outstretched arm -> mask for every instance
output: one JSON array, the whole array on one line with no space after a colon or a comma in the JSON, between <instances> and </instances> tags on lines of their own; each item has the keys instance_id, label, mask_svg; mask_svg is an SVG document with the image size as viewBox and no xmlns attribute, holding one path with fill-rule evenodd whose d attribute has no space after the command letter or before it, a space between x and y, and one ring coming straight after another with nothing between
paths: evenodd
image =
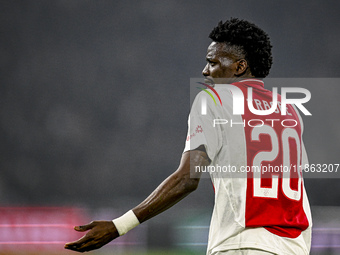
<instances>
[{"instance_id":1,"label":"outstretched arm","mask_svg":"<svg viewBox=\"0 0 340 255\"><path fill-rule=\"evenodd\" d=\"M177 170L166 179L141 203L132 210L140 223L141 223L153 217L166 210L181 200L197 188L200 178L200 173L195 173L195 166L207 166L210 162L203 146L202 146L195 150L183 153L180 164ZM97 249L108 243L119 236L118 231L112 221L94 221L87 225L76 227L74 229L80 232L90 230L87 234L77 241L65 245L66 249L82 252Z\"/></svg>"}]
</instances>

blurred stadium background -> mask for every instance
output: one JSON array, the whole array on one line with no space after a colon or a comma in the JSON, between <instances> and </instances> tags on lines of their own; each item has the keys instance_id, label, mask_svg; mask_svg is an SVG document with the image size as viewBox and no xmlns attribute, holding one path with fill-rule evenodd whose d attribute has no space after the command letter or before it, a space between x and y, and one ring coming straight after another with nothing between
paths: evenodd
<instances>
[{"instance_id":1,"label":"blurred stadium background","mask_svg":"<svg viewBox=\"0 0 340 255\"><path fill-rule=\"evenodd\" d=\"M269 33L273 45L274 63L270 78L328 78L339 78L340 56L339 40L340 2L327 0L305 1L193 1L96 1L80 0L30 1L1 1L0 16L0 130L0 254L75 254L63 249L63 244L81 236L72 230L73 226L93 220L112 219L139 203L166 177L178 166L187 131L187 117L190 109L189 94L189 81L191 77L200 77L204 66L206 49L209 43L208 34L218 21L233 17L245 18L257 24ZM205 254L209 221L213 203L213 190L209 180L203 179L197 191L161 216L151 220L94 254ZM314 117L305 118L305 143L312 163L339 163L340 125L338 96L340 91L339 86L324 87L312 93L312 99L308 106ZM340 254L340 187L338 178L311 178L305 180L314 216L314 232L312 254Z\"/></svg>"}]
</instances>

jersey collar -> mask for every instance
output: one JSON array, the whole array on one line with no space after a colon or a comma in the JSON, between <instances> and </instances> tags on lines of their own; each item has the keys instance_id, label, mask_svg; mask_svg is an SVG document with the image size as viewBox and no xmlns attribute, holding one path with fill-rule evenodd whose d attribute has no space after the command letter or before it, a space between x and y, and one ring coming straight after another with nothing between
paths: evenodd
<instances>
[{"instance_id":1,"label":"jersey collar","mask_svg":"<svg viewBox=\"0 0 340 255\"><path fill-rule=\"evenodd\" d=\"M256 87L264 88L264 82L262 80L254 78L250 78L252 79L246 79L236 82L235 83L235 84L240 83L244 84L249 86Z\"/></svg>"}]
</instances>

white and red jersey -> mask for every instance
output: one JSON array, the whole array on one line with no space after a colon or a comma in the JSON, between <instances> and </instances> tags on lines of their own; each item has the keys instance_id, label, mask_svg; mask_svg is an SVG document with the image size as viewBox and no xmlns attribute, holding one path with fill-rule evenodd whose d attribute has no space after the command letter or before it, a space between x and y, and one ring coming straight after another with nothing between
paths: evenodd
<instances>
[{"instance_id":1,"label":"white and red jersey","mask_svg":"<svg viewBox=\"0 0 340 255\"><path fill-rule=\"evenodd\" d=\"M244 248L255 248L279 254L309 254L311 242L311 215L308 201L304 187L301 170L301 166L308 163L307 157L302 139L303 126L302 121L296 109L288 104L286 116L281 114L281 98L278 94L278 106L274 112L268 115L255 115L248 108L247 99L248 87L252 88L253 107L258 110L265 110L271 108L272 92L265 89L262 80L248 79L228 85L215 85L214 89L221 98L221 104L215 102L203 91L197 95L193 104L188 122L189 126L188 135L184 151L193 150L201 145L205 146L208 155L212 162L208 168L215 189L215 204L210 227L207 254L213 254L219 251ZM233 89L229 86L235 86L244 94L244 115L233 115ZM206 106L203 113L202 107L203 102Z\"/></svg>"}]
</instances>

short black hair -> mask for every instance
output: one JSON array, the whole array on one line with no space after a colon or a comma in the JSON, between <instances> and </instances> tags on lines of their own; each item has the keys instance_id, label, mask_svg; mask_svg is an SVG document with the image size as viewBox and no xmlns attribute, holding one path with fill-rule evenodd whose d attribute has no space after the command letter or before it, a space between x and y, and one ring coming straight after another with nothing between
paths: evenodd
<instances>
[{"instance_id":1,"label":"short black hair","mask_svg":"<svg viewBox=\"0 0 340 255\"><path fill-rule=\"evenodd\" d=\"M236 18L232 18L224 23L221 20L216 27L210 32L209 38L216 42L222 43L226 43L227 46L236 46L236 48L241 48L241 50L244 54L244 58L247 60L251 72L255 77L259 77L263 78L267 76L271 67L273 61L272 56L271 50L272 46L268 34L260 28L254 24L245 20L241 20Z\"/></svg>"}]
</instances>

